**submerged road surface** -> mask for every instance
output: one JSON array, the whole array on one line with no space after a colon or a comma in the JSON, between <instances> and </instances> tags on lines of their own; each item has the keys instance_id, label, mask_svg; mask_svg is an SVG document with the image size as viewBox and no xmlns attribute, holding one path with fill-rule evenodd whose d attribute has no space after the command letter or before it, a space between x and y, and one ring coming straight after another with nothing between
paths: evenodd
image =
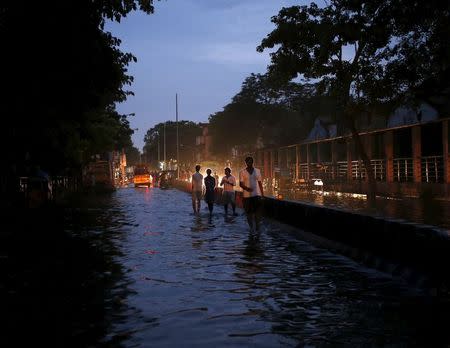
<instances>
[{"instance_id":1,"label":"submerged road surface","mask_svg":"<svg viewBox=\"0 0 450 348\"><path fill-rule=\"evenodd\" d=\"M366 268L346 258L313 246L299 239L295 229L273 221L265 221L259 242L251 239L242 210L237 217L224 218L222 206L216 206L211 222L203 201L201 217L193 216L190 195L176 190L161 190L157 188L125 188L107 196L86 198L67 218L66 231L93 245L93 254L101 255L101 260L93 263L90 277L71 296L71 301L62 300L70 294L51 294L47 308L58 298L57 306L72 306L62 311L71 317L70 322L53 318L55 333L60 325L70 325L71 344L78 346L171 347L225 347L248 346L262 347L385 346L447 346L450 342L447 326L449 316L442 303L448 303L388 275ZM68 269L67 278L75 277ZM73 270L77 269L79 263L74 261ZM58 315L61 309L52 309ZM81 261L85 255L77 255Z\"/></svg>"}]
</instances>

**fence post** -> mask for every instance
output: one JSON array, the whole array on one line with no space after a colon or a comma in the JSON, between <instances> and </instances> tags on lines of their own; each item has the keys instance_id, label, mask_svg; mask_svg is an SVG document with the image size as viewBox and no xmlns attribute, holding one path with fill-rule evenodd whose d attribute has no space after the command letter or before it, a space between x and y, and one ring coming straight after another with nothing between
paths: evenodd
<instances>
[{"instance_id":1,"label":"fence post","mask_svg":"<svg viewBox=\"0 0 450 348\"><path fill-rule=\"evenodd\" d=\"M421 174L421 130L420 126L413 126L412 129L412 137L413 171L413 180L415 183L419 183L422 181Z\"/></svg>"},{"instance_id":2,"label":"fence post","mask_svg":"<svg viewBox=\"0 0 450 348\"><path fill-rule=\"evenodd\" d=\"M336 156L337 158L336 149L336 142L337 141L333 140L331 142L331 153L332 171L332 179L333 181L336 180L337 176L337 163Z\"/></svg>"},{"instance_id":3,"label":"fence post","mask_svg":"<svg viewBox=\"0 0 450 348\"><path fill-rule=\"evenodd\" d=\"M443 183L450 184L450 167L449 146L449 135L450 137L449 121L445 119L442 123L443 155L444 177Z\"/></svg>"},{"instance_id":4,"label":"fence post","mask_svg":"<svg viewBox=\"0 0 450 348\"><path fill-rule=\"evenodd\" d=\"M352 138L348 138L346 143L347 145L347 181L352 181L352 149L353 143Z\"/></svg>"},{"instance_id":5,"label":"fence post","mask_svg":"<svg viewBox=\"0 0 450 348\"><path fill-rule=\"evenodd\" d=\"M307 175L306 175L308 182L310 179L310 145L309 143L305 146L307 146Z\"/></svg>"},{"instance_id":6,"label":"fence post","mask_svg":"<svg viewBox=\"0 0 450 348\"><path fill-rule=\"evenodd\" d=\"M394 182L394 164L393 160L394 154L394 143L393 130L390 130L385 133L384 134L385 151L386 167L386 183L390 183Z\"/></svg>"},{"instance_id":7,"label":"fence post","mask_svg":"<svg viewBox=\"0 0 450 348\"><path fill-rule=\"evenodd\" d=\"M365 134L367 135L363 136L365 148L366 153L371 163L372 168L374 177L376 178L376 167L373 163L372 161L373 155L372 153L373 149L373 138L372 134ZM365 181L368 182L368 168L365 168L365 177ZM365 167L365 165L362 161L363 166Z\"/></svg>"},{"instance_id":8,"label":"fence post","mask_svg":"<svg viewBox=\"0 0 450 348\"><path fill-rule=\"evenodd\" d=\"M274 151L276 151L272 149L271 151L270 149L270 178L273 179L274 175Z\"/></svg>"}]
</instances>

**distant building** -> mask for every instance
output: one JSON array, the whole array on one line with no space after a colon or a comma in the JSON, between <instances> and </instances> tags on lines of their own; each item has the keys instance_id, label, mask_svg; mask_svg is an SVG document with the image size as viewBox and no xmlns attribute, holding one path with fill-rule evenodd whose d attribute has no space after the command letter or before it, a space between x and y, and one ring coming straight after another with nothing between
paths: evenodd
<instances>
[{"instance_id":1,"label":"distant building","mask_svg":"<svg viewBox=\"0 0 450 348\"><path fill-rule=\"evenodd\" d=\"M315 120L313 127L305 140L309 141L323 139L335 137L337 136L337 126L336 124L329 121L322 117L323 118L319 117Z\"/></svg>"},{"instance_id":2,"label":"distant building","mask_svg":"<svg viewBox=\"0 0 450 348\"><path fill-rule=\"evenodd\" d=\"M428 103L420 103L417 108L403 106L396 109L389 115L364 115L357 120L357 125L363 146L371 162L379 195L418 196L427 191L437 196L450 198L450 119L448 114L441 114ZM298 183L306 183L315 178L322 179L327 189L335 191L363 193L367 191L367 178L365 166L361 159L351 135L348 131L342 131L326 118L320 116L315 122L306 139L297 144L275 148L268 147L256 151L256 165L263 169L263 177L278 179L294 185Z\"/></svg>"},{"instance_id":3,"label":"distant building","mask_svg":"<svg viewBox=\"0 0 450 348\"><path fill-rule=\"evenodd\" d=\"M199 125L202 129L202 134L196 137L196 148L197 150L195 156L196 156L196 160L198 163L204 161L211 160L212 158L211 151L212 137L209 133L209 124L207 123L200 123Z\"/></svg>"},{"instance_id":4,"label":"distant building","mask_svg":"<svg viewBox=\"0 0 450 348\"><path fill-rule=\"evenodd\" d=\"M408 106L403 106L396 109L389 117L387 123L387 128L414 124L437 120L439 118L437 110L433 108L433 107L426 103L422 103L415 109Z\"/></svg>"}]
</instances>

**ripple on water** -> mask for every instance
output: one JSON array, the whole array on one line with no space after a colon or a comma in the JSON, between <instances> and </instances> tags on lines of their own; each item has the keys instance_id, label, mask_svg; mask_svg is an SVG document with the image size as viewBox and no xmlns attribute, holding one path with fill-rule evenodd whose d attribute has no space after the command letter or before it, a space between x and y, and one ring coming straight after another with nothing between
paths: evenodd
<instances>
[{"instance_id":1,"label":"ripple on water","mask_svg":"<svg viewBox=\"0 0 450 348\"><path fill-rule=\"evenodd\" d=\"M118 251L115 261L127 271L121 277L131 280L120 283L126 290L126 305L135 311L124 311L118 320L111 318L110 332L125 333L124 345L181 346L186 345L202 347L257 346L400 346L428 345L432 342L448 346L450 339L444 327L449 318L449 314L425 293L385 274L365 268L346 258L315 247L297 238L295 229L272 221L267 221L259 241L250 239L244 215L231 220L224 219L222 207L216 207L211 223L202 209L201 217L193 216L190 195L174 190L143 190L125 189L117 191L106 209L90 213L103 215L100 231Z\"/></svg>"}]
</instances>

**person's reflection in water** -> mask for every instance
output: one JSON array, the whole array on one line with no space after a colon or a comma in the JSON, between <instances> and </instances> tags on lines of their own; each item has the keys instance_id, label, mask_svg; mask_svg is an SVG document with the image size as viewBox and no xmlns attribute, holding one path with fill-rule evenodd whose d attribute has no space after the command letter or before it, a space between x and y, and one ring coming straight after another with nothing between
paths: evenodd
<instances>
[{"instance_id":1,"label":"person's reflection in water","mask_svg":"<svg viewBox=\"0 0 450 348\"><path fill-rule=\"evenodd\" d=\"M260 240L260 234L249 233L247 241L245 242L246 246L245 250L244 251L244 255L250 259L257 257L262 255L262 250Z\"/></svg>"},{"instance_id":2,"label":"person's reflection in water","mask_svg":"<svg viewBox=\"0 0 450 348\"><path fill-rule=\"evenodd\" d=\"M196 216L194 220L194 223L190 230L193 232L197 232L191 234L192 242L192 247L195 249L199 250L202 248L203 244L203 236L201 232L202 232L208 228L202 223L202 218L201 220L200 216Z\"/></svg>"},{"instance_id":3,"label":"person's reflection in water","mask_svg":"<svg viewBox=\"0 0 450 348\"><path fill-rule=\"evenodd\" d=\"M249 238L245 242L245 247L243 250L243 254L242 261L237 264L236 267L237 272L235 274L237 278L242 280L244 284L250 288L257 286L258 275L264 273L264 252L261 243L256 240L252 234L249 234Z\"/></svg>"},{"instance_id":4,"label":"person's reflection in water","mask_svg":"<svg viewBox=\"0 0 450 348\"><path fill-rule=\"evenodd\" d=\"M190 230L199 232L204 230L208 228L207 227L203 222L200 216L196 215L193 221L193 227L190 228L192 229Z\"/></svg>"}]
</instances>

